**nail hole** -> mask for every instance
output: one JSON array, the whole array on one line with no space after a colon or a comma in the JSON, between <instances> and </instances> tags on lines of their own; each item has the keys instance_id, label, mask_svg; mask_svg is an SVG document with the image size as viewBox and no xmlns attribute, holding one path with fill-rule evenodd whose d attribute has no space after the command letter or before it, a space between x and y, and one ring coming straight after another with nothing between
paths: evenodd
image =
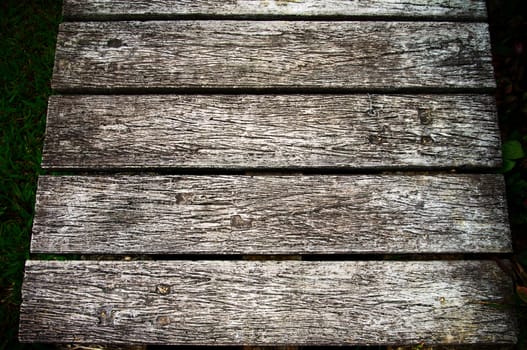
<instances>
[{"instance_id":1,"label":"nail hole","mask_svg":"<svg viewBox=\"0 0 527 350\"><path fill-rule=\"evenodd\" d=\"M109 41L108 39L107 45L108 47L117 48L118 48L124 45L122 41L119 39L110 39Z\"/></svg>"},{"instance_id":2,"label":"nail hole","mask_svg":"<svg viewBox=\"0 0 527 350\"><path fill-rule=\"evenodd\" d=\"M425 125L429 125L432 124L432 115L430 110L426 109L418 109L418 116L421 124Z\"/></svg>"},{"instance_id":3,"label":"nail hole","mask_svg":"<svg viewBox=\"0 0 527 350\"><path fill-rule=\"evenodd\" d=\"M381 144L383 142L383 138L380 136L372 134L368 138L369 143L372 144Z\"/></svg>"},{"instance_id":4,"label":"nail hole","mask_svg":"<svg viewBox=\"0 0 527 350\"><path fill-rule=\"evenodd\" d=\"M430 136L422 136L421 139L421 144L425 145L432 144L434 141L432 137Z\"/></svg>"},{"instance_id":5,"label":"nail hole","mask_svg":"<svg viewBox=\"0 0 527 350\"><path fill-rule=\"evenodd\" d=\"M161 295L166 295L170 294L171 290L171 288L169 285L161 284L156 286L156 293L157 293Z\"/></svg>"},{"instance_id":6,"label":"nail hole","mask_svg":"<svg viewBox=\"0 0 527 350\"><path fill-rule=\"evenodd\" d=\"M156 318L156 323L161 326L166 326L170 324L171 322L171 321L170 317L166 316L160 316Z\"/></svg>"},{"instance_id":7,"label":"nail hole","mask_svg":"<svg viewBox=\"0 0 527 350\"><path fill-rule=\"evenodd\" d=\"M99 321L99 325L106 326L112 326L114 322L114 312L112 307L111 306L107 306L99 309L98 314Z\"/></svg>"}]
</instances>

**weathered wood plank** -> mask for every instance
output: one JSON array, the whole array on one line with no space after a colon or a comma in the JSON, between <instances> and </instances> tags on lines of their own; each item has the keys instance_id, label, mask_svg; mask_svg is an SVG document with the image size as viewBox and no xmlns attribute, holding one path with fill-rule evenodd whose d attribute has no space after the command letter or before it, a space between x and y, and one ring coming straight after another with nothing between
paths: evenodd
<instances>
[{"instance_id":1,"label":"weathered wood plank","mask_svg":"<svg viewBox=\"0 0 527 350\"><path fill-rule=\"evenodd\" d=\"M40 177L31 247L33 253L101 253L116 254L135 253L158 254L245 254L422 253L502 253L511 251L511 246L502 175L356 175L352 176L180 176L44 176Z\"/></svg>"},{"instance_id":2,"label":"weathered wood plank","mask_svg":"<svg viewBox=\"0 0 527 350\"><path fill-rule=\"evenodd\" d=\"M354 18L363 17L389 17L486 20L485 0L426 0L397 0L393 1L377 0L360 1L338 0L249 0L227 1L192 0L159 0L155 1L147 0L65 0L63 10L65 19L152 18L176 18L180 16L230 16L244 17L267 16L297 16L302 17L323 16L350 17Z\"/></svg>"},{"instance_id":3,"label":"weathered wood plank","mask_svg":"<svg viewBox=\"0 0 527 350\"><path fill-rule=\"evenodd\" d=\"M497 167L501 166L501 151L494 97L485 95L242 95L159 95L113 96L52 96L49 102L48 121L42 166L47 169L106 168L218 168L229 169L264 168L382 168L427 167L445 168L466 167L472 168Z\"/></svg>"},{"instance_id":4,"label":"weathered wood plank","mask_svg":"<svg viewBox=\"0 0 527 350\"><path fill-rule=\"evenodd\" d=\"M20 336L21 341L177 344L207 344L218 345L241 344L310 345L329 344L352 345L439 343L512 343L516 341L516 329L512 310L502 305L512 290L511 279L492 261L428 261L406 262L384 261L354 262L311 262L289 261L276 262L232 261L147 261L119 262L71 261L65 262L27 261L23 294Z\"/></svg>"},{"instance_id":5,"label":"weathered wood plank","mask_svg":"<svg viewBox=\"0 0 527 350\"><path fill-rule=\"evenodd\" d=\"M62 23L59 32L52 86L58 91L99 90L121 89L126 90L216 88L279 88L384 90L430 88L486 89L495 87L491 59L488 26L484 23L410 22L387 22L253 21L162 21L128 22L113 22Z\"/></svg>"}]
</instances>

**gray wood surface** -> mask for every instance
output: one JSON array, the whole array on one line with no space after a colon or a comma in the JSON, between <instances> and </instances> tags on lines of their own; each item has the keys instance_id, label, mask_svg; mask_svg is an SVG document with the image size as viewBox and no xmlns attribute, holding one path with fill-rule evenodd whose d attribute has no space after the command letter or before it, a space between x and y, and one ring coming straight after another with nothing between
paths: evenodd
<instances>
[{"instance_id":1,"label":"gray wood surface","mask_svg":"<svg viewBox=\"0 0 527 350\"><path fill-rule=\"evenodd\" d=\"M298 261L266 262L244 261L154 261L117 262L73 261L61 262L45 261L27 261L22 305L20 337L22 341L142 343L240 345L256 344L261 345L369 344L468 343L514 343L516 339L513 311L505 305L512 290L511 279L493 261L434 261L304 262Z\"/></svg>"},{"instance_id":2,"label":"gray wood surface","mask_svg":"<svg viewBox=\"0 0 527 350\"><path fill-rule=\"evenodd\" d=\"M120 254L130 253L163 254L248 254L419 253L502 253L511 251L511 247L502 175L354 175L350 176L62 176L40 177L31 249L33 253L97 253Z\"/></svg>"},{"instance_id":3,"label":"gray wood surface","mask_svg":"<svg viewBox=\"0 0 527 350\"><path fill-rule=\"evenodd\" d=\"M184 168L321 168L384 168L429 167L452 168L459 167L482 168L487 167L498 168L501 164L501 151L494 97L487 95L362 95L220 95L52 96L49 102L48 120L42 166L47 169Z\"/></svg>"},{"instance_id":4,"label":"gray wood surface","mask_svg":"<svg viewBox=\"0 0 527 350\"><path fill-rule=\"evenodd\" d=\"M239 16L243 17L264 16L295 16L304 17L315 16L360 17L396 17L451 19L463 19L482 20L486 19L486 8L484 0L394 0L390 1L380 0L357 1L341 0L249 0L227 1L193 0L77 0L66 0L63 7L64 17L68 19L94 19L152 17L172 18L180 16Z\"/></svg>"},{"instance_id":5,"label":"gray wood surface","mask_svg":"<svg viewBox=\"0 0 527 350\"><path fill-rule=\"evenodd\" d=\"M139 261L27 261L23 288L19 338L25 342L206 345L271 345L514 344L518 336L511 303L512 281L494 261L287 261L291 255L379 254L510 253L512 249L502 174L396 174L382 175L315 175L281 176L143 175L40 176L31 246L32 253L67 254L122 254L188 256L201 260ZM108 22L67 22L60 26L52 85L57 92L86 94L51 97L42 167L52 170L217 170L393 170L495 169L502 164L494 98L488 94L495 86L491 62L488 28L484 0L327 0L239 0L235 1L175 0L64 0L65 20L112 20ZM208 255L278 256L286 261L202 260Z\"/></svg>"},{"instance_id":6,"label":"gray wood surface","mask_svg":"<svg viewBox=\"0 0 527 350\"><path fill-rule=\"evenodd\" d=\"M106 91L117 89L137 91L151 89L165 90L207 88L252 88L321 89L384 90L428 88L433 89L490 89L495 87L491 59L488 25L484 23L416 22L379 22L263 21L121 21L109 22L63 23L60 27L52 85L57 91Z\"/></svg>"}]
</instances>

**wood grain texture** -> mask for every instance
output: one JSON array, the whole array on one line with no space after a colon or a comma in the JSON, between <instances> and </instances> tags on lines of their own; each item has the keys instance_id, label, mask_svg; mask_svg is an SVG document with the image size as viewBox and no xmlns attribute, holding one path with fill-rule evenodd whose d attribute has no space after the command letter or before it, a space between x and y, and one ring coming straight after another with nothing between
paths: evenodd
<instances>
[{"instance_id":1,"label":"wood grain texture","mask_svg":"<svg viewBox=\"0 0 527 350\"><path fill-rule=\"evenodd\" d=\"M309 17L314 16L359 17L396 17L450 19L463 19L482 20L486 19L486 11L485 0L473 0L469 1L461 0L394 0L390 1L380 0L357 1L337 0L327 0L323 1L313 0L249 0L227 1L192 0L87 0L66 0L63 7L64 17L68 19L151 18L176 18L180 16L226 16L245 17L268 16L288 16Z\"/></svg>"},{"instance_id":2,"label":"wood grain texture","mask_svg":"<svg viewBox=\"0 0 527 350\"><path fill-rule=\"evenodd\" d=\"M511 251L511 246L502 175L356 175L352 176L187 176L45 176L40 178L31 248L33 253L241 254L426 253L502 253Z\"/></svg>"},{"instance_id":3,"label":"wood grain texture","mask_svg":"<svg viewBox=\"0 0 527 350\"><path fill-rule=\"evenodd\" d=\"M373 168L435 167L440 168L496 168L501 166L501 151L494 97L485 95L364 95L226 95L52 96L49 102L47 127L42 166L47 169L209 168L232 169L263 168L346 168L350 169Z\"/></svg>"},{"instance_id":4,"label":"wood grain texture","mask_svg":"<svg viewBox=\"0 0 527 350\"><path fill-rule=\"evenodd\" d=\"M149 261L119 262L71 261L65 262L27 261L22 305L20 337L22 341L140 343L235 345L306 345L337 344L341 345L414 344L424 342L428 345L443 343L514 343L516 339L513 310L501 305L512 292L511 279L492 261L429 261L407 262L385 261L353 262L310 262L288 261L277 262L233 261Z\"/></svg>"},{"instance_id":5,"label":"wood grain texture","mask_svg":"<svg viewBox=\"0 0 527 350\"><path fill-rule=\"evenodd\" d=\"M491 58L488 25L484 23L413 22L384 22L258 21L121 21L111 22L63 23L60 27L52 85L57 91L110 91L114 89L140 91L151 89L166 90L208 88L218 89L239 88L267 89L272 88L299 89L327 89L384 90L428 88L433 89L490 89L495 87Z\"/></svg>"}]
</instances>

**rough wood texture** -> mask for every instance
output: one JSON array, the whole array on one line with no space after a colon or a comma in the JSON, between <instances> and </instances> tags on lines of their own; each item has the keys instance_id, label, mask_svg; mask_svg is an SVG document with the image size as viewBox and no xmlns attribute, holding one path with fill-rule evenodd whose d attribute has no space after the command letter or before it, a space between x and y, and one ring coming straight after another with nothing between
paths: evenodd
<instances>
[{"instance_id":1,"label":"rough wood texture","mask_svg":"<svg viewBox=\"0 0 527 350\"><path fill-rule=\"evenodd\" d=\"M60 27L52 86L59 92L109 93L113 95L54 96L50 100L43 165L47 169L131 170L160 169L407 169L496 168L502 164L494 98L484 94L494 88L487 23L484 0L367 0L363 1L267 0L210 1L200 0L65 0L64 11L66 19L131 20L137 21L66 23ZM517 329L511 309L506 306L512 291L512 280L492 261L197 261L27 261L19 337L26 342L206 345L365 345L392 344L514 344ZM306 254L507 253L512 251L502 175L392 175L304 176L184 176L166 175L46 176L40 177L31 247L33 253L69 254L212 255L290 256ZM156 93L190 92L195 95L150 95ZM115 95L120 92L146 95Z\"/></svg>"},{"instance_id":2,"label":"rough wood texture","mask_svg":"<svg viewBox=\"0 0 527 350\"><path fill-rule=\"evenodd\" d=\"M133 22L107 22L63 23L59 32L52 86L59 91L107 91L111 89L135 90L158 89L165 90L203 88L252 88L257 89L276 88L384 90L430 88L488 89L495 87L491 60L488 25L483 23L411 22L226 21L139 21Z\"/></svg>"},{"instance_id":3,"label":"rough wood texture","mask_svg":"<svg viewBox=\"0 0 527 350\"><path fill-rule=\"evenodd\" d=\"M227 1L193 0L159 0L155 1L131 0L65 0L64 5L64 18L69 19L152 18L176 18L182 16L225 16L234 17L277 16L288 16L309 17L314 16L359 17L390 17L452 19L463 19L482 20L486 19L486 8L484 0L426 0L394 0L390 1L380 0L357 1L341 0L249 0Z\"/></svg>"},{"instance_id":4,"label":"rough wood texture","mask_svg":"<svg viewBox=\"0 0 527 350\"><path fill-rule=\"evenodd\" d=\"M88 177L70 176L40 177L32 242L32 253L78 253L215 254L404 253L471 252L476 253L511 252L511 245L507 218L502 175L436 175L432 176L376 175L345 176L134 176Z\"/></svg>"},{"instance_id":5,"label":"rough wood texture","mask_svg":"<svg viewBox=\"0 0 527 350\"><path fill-rule=\"evenodd\" d=\"M492 261L429 261L407 262L385 261L355 262L310 262L288 261L278 262L212 261L63 262L27 261L22 305L20 337L22 341L144 343L228 345L233 344L315 345L320 344L359 345L437 343L512 343L516 341L515 324L511 309L502 305L512 290L511 279Z\"/></svg>"},{"instance_id":6,"label":"rough wood texture","mask_svg":"<svg viewBox=\"0 0 527 350\"><path fill-rule=\"evenodd\" d=\"M501 151L494 97L485 95L236 95L160 95L112 96L52 96L49 103L48 119L42 167L50 169L100 168L228 168L387 168L424 167L452 168L459 167L484 168L501 166Z\"/></svg>"}]
</instances>

